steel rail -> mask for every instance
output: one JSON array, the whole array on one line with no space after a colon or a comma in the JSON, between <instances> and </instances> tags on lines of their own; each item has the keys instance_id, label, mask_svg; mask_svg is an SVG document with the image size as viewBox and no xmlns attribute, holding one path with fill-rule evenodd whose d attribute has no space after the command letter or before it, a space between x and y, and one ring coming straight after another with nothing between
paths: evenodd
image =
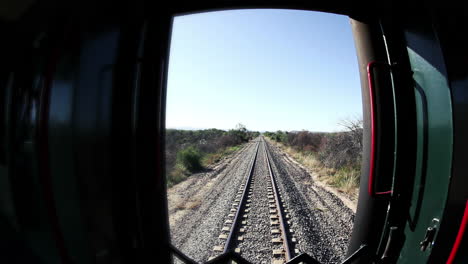
<instances>
[{"instance_id":1,"label":"steel rail","mask_svg":"<svg viewBox=\"0 0 468 264\"><path fill-rule=\"evenodd\" d=\"M278 194L279 192L278 185L277 187L276 182L273 171L272 172L270 160L269 153L267 150L266 144L267 143L263 142L264 146L264 150L266 155L266 159L273 189L274 196L275 198L278 215L279 221L280 222L281 236L283 241L283 245L285 253L286 262L287 262L291 259L293 254L290 250L288 241L287 230L285 226L285 222L283 217L283 213L282 213L284 208L280 202L280 198Z\"/></svg>"},{"instance_id":2,"label":"steel rail","mask_svg":"<svg viewBox=\"0 0 468 264\"><path fill-rule=\"evenodd\" d=\"M236 212L228 237L224 246L223 253L227 253L230 249L233 242L235 236L234 235L239 224L240 216L242 210L244 209L248 191L251 184L251 180L253 176L254 169L260 143L261 142L258 142L256 148L254 156L251 163L249 171L249 175L247 178L245 183L243 192L242 197L239 203L239 206Z\"/></svg>"}]
</instances>

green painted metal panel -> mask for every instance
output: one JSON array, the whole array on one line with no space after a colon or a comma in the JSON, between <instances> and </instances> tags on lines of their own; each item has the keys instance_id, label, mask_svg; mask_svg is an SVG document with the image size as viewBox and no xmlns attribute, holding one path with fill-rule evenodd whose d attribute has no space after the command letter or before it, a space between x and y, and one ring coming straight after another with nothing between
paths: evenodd
<instances>
[{"instance_id":1,"label":"green painted metal panel","mask_svg":"<svg viewBox=\"0 0 468 264\"><path fill-rule=\"evenodd\" d=\"M424 239L427 228L432 226L437 228L442 216L447 196L451 172L453 133L452 118L451 95L440 50L435 34L430 30L415 32L406 32L409 58L413 74L417 113L417 157L416 172L408 223L405 229L406 241L400 254L399 263L425 263L430 255L432 247L428 247L425 251L421 250L420 244Z\"/></svg>"}]
</instances>

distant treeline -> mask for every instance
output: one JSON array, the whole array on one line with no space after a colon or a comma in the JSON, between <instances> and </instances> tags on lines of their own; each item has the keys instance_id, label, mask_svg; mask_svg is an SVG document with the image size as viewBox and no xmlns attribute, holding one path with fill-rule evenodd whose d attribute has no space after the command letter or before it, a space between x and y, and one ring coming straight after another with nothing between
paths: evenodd
<instances>
[{"instance_id":1,"label":"distant treeline","mask_svg":"<svg viewBox=\"0 0 468 264\"><path fill-rule=\"evenodd\" d=\"M205 166L217 162L224 156L238 149L237 146L254 138L260 136L259 132L248 131L245 126L239 124L233 129L227 131L218 129L194 130L187 130L167 129L165 141L166 145L166 178L169 186L182 181L189 175L196 172L202 171Z\"/></svg>"},{"instance_id":2,"label":"distant treeline","mask_svg":"<svg viewBox=\"0 0 468 264\"><path fill-rule=\"evenodd\" d=\"M265 132L264 134L274 140L285 144L303 152L310 152L315 153L317 158L327 166L336 169L346 166L356 166L360 165L362 148L362 130L358 131L352 131L328 133L303 131L297 132L286 132L282 131L272 132Z\"/></svg>"}]
</instances>

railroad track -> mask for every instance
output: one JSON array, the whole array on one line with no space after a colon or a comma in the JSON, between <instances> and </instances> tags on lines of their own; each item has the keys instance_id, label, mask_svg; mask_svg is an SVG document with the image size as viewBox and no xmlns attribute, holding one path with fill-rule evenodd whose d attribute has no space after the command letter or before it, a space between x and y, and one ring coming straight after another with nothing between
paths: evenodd
<instances>
[{"instance_id":1,"label":"railroad track","mask_svg":"<svg viewBox=\"0 0 468 264\"><path fill-rule=\"evenodd\" d=\"M216 259L229 252L234 252L254 263L285 263L295 256L299 252L295 248L296 238L293 237L293 230L290 229L291 225L290 216L282 197L281 192L277 184L277 180L272 168L272 161L267 147L265 141L262 139L256 143L255 150L250 162L249 169L244 182L240 186L229 212L225 218L225 222L219 235L219 244L213 248L213 253L219 257L212 256L210 260Z\"/></svg>"}]
</instances>

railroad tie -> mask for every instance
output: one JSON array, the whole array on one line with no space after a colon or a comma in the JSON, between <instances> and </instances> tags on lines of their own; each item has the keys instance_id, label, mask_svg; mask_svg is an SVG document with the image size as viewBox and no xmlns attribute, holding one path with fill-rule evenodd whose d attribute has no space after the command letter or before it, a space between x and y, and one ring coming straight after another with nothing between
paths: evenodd
<instances>
[{"instance_id":1,"label":"railroad tie","mask_svg":"<svg viewBox=\"0 0 468 264\"><path fill-rule=\"evenodd\" d=\"M271 232L271 234L280 234L280 230L278 229L272 229Z\"/></svg>"},{"instance_id":2,"label":"railroad tie","mask_svg":"<svg viewBox=\"0 0 468 264\"><path fill-rule=\"evenodd\" d=\"M281 237L276 237L278 238L274 238L270 241L273 243L278 243L276 244L281 243L282 243L282 241Z\"/></svg>"},{"instance_id":3,"label":"railroad tie","mask_svg":"<svg viewBox=\"0 0 468 264\"><path fill-rule=\"evenodd\" d=\"M273 256L282 256L284 254L284 250L282 249L273 249Z\"/></svg>"},{"instance_id":4,"label":"railroad tie","mask_svg":"<svg viewBox=\"0 0 468 264\"><path fill-rule=\"evenodd\" d=\"M284 264L285 262L285 260L281 259L274 259L272 262L272 264Z\"/></svg>"},{"instance_id":5,"label":"railroad tie","mask_svg":"<svg viewBox=\"0 0 468 264\"><path fill-rule=\"evenodd\" d=\"M215 246L213 249L213 251L218 252L223 252L224 248L221 246Z\"/></svg>"}]
</instances>

